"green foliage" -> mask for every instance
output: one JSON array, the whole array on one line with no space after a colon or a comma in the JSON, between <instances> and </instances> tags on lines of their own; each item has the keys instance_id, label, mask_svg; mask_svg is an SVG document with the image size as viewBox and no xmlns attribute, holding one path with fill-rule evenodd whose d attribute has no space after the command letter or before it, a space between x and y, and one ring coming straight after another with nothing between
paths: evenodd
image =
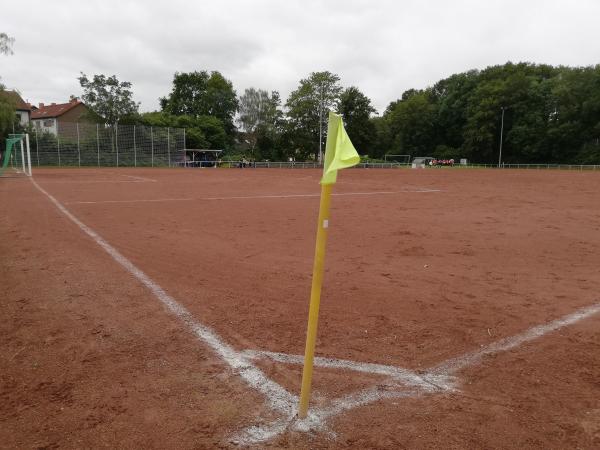
<instances>
[{"instance_id":1,"label":"green foliage","mask_svg":"<svg viewBox=\"0 0 600 450\"><path fill-rule=\"evenodd\" d=\"M187 73L174 73L173 86L171 93L166 97L159 98L163 112L177 116L184 115L195 117L206 116L212 116L220 120L228 134L232 134L234 130L233 119L238 107L238 102L236 93L231 82L225 78L217 71L213 71L209 74L206 70Z\"/></svg>"},{"instance_id":2,"label":"green foliage","mask_svg":"<svg viewBox=\"0 0 600 450\"><path fill-rule=\"evenodd\" d=\"M128 116L133 116L137 114L139 104L132 100L131 82L119 82L115 75L108 77L104 75L94 75L91 80L82 72L78 79L83 90L82 100L95 114L103 118L104 122L110 124L118 123Z\"/></svg>"},{"instance_id":3,"label":"green foliage","mask_svg":"<svg viewBox=\"0 0 600 450\"><path fill-rule=\"evenodd\" d=\"M187 115L173 115L163 112L151 112L149 113L143 113L140 117L140 121L143 125L158 127L174 127L186 129L186 147L198 149L223 149L227 148L228 138L223 125L221 121L216 117L203 115L198 117Z\"/></svg>"},{"instance_id":4,"label":"green foliage","mask_svg":"<svg viewBox=\"0 0 600 450\"><path fill-rule=\"evenodd\" d=\"M376 135L376 129L374 124L370 119L370 115L376 112L375 108L371 105L371 100L366 96L356 87L351 87L344 90L341 94L338 107L338 111L343 117L345 128L354 146L360 154L372 154Z\"/></svg>"},{"instance_id":5,"label":"green foliage","mask_svg":"<svg viewBox=\"0 0 600 450\"><path fill-rule=\"evenodd\" d=\"M4 90L3 86L0 86L0 148L4 149L5 144L5 140L9 133L13 133L13 129L17 123L16 116L16 106L11 96L3 95Z\"/></svg>"},{"instance_id":6,"label":"green foliage","mask_svg":"<svg viewBox=\"0 0 600 450\"><path fill-rule=\"evenodd\" d=\"M525 63L503 65L489 67L482 71L472 71L453 75L422 91L412 89L405 92L399 100L390 103L381 120L371 119L377 130L373 154L380 155L384 147L386 152L445 158L465 157L474 162L493 163L498 161L502 108L505 108L503 143L503 161L510 163L574 163L580 161L599 164L598 142L600 135L600 66L578 68L558 67Z\"/></svg>"},{"instance_id":7,"label":"green foliage","mask_svg":"<svg viewBox=\"0 0 600 450\"><path fill-rule=\"evenodd\" d=\"M300 86L290 94L286 103L288 120L286 135L288 144L292 146L293 156L303 159L316 155L319 148L319 134L324 141L326 133L328 116L328 110L336 110L343 88L339 85L340 77L325 70L324 72L312 72L308 78L300 80Z\"/></svg>"},{"instance_id":8,"label":"green foliage","mask_svg":"<svg viewBox=\"0 0 600 450\"><path fill-rule=\"evenodd\" d=\"M283 115L279 93L273 90L270 94L264 90L250 88L245 90L239 101L239 120L241 131L239 138L241 142L248 145L246 152L251 159L271 159L279 154L278 148L283 122Z\"/></svg>"}]
</instances>

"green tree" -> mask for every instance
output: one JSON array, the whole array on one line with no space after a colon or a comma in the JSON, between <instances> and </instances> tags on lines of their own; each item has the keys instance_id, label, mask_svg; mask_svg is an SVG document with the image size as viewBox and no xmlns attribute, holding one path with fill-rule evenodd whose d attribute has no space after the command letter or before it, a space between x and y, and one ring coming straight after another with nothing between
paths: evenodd
<instances>
[{"instance_id":1,"label":"green tree","mask_svg":"<svg viewBox=\"0 0 600 450\"><path fill-rule=\"evenodd\" d=\"M5 87L0 80L0 147L4 148L5 143L4 142L8 133L12 132L13 125L15 124L16 110L16 106L12 100L12 97L7 95L2 95ZM10 37L5 33L0 33L0 55L13 55L12 46L15 39Z\"/></svg>"},{"instance_id":2,"label":"green tree","mask_svg":"<svg viewBox=\"0 0 600 450\"><path fill-rule=\"evenodd\" d=\"M108 77L104 75L94 75L91 80L82 72L78 79L83 90L82 100L93 112L102 117L105 123L112 124L118 123L128 116L137 115L139 104L133 101L133 95L130 82L120 82L115 75Z\"/></svg>"},{"instance_id":3,"label":"green tree","mask_svg":"<svg viewBox=\"0 0 600 450\"><path fill-rule=\"evenodd\" d=\"M255 159L264 159L272 156L283 114L280 108L281 102L278 91L273 91L270 95L267 91L253 88L250 88L245 90L239 101L239 116L238 121L240 125L241 133L241 139L249 145L250 149L251 157Z\"/></svg>"},{"instance_id":4,"label":"green tree","mask_svg":"<svg viewBox=\"0 0 600 450\"><path fill-rule=\"evenodd\" d=\"M388 123L391 139L391 153L406 154L413 156L426 156L431 154L436 145L436 133L437 105L430 90L419 91L411 90L404 93L401 99L390 104L383 116Z\"/></svg>"},{"instance_id":5,"label":"green tree","mask_svg":"<svg viewBox=\"0 0 600 450\"><path fill-rule=\"evenodd\" d=\"M235 128L233 122L234 117L238 107L238 102L236 93L231 82L225 78L217 71L212 71L209 75L208 71L195 71L187 73L175 73L171 93L166 97L160 98L161 107L163 111L173 115L186 115L195 117L204 116L214 116L222 122L228 134L232 135Z\"/></svg>"},{"instance_id":6,"label":"green tree","mask_svg":"<svg viewBox=\"0 0 600 450\"><path fill-rule=\"evenodd\" d=\"M186 147L192 149L225 149L227 146L228 138L221 121L215 117L209 116L172 115L164 112L149 112L140 115L140 122L145 125L159 127L177 127L186 129Z\"/></svg>"},{"instance_id":7,"label":"green tree","mask_svg":"<svg viewBox=\"0 0 600 450\"><path fill-rule=\"evenodd\" d=\"M337 111L343 116L346 130L355 147L359 153L368 154L372 157L376 138L376 131L374 123L370 119L371 115L377 111L371 104L371 100L366 96L356 87L349 87L341 93Z\"/></svg>"},{"instance_id":8,"label":"green tree","mask_svg":"<svg viewBox=\"0 0 600 450\"><path fill-rule=\"evenodd\" d=\"M289 138L290 145L293 145L294 154L302 159L315 154L322 160L323 144L326 132L328 116L328 110L336 110L342 89L339 83L340 77L327 71L311 73L308 78L300 80L300 86L290 94L286 103L288 120L288 127L287 134Z\"/></svg>"}]
</instances>

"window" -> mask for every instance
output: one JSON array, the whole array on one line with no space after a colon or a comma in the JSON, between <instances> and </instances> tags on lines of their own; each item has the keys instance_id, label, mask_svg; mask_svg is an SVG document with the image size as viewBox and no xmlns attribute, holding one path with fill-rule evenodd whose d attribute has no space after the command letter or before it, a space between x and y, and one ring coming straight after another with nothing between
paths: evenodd
<instances>
[{"instance_id":1,"label":"window","mask_svg":"<svg viewBox=\"0 0 600 450\"><path fill-rule=\"evenodd\" d=\"M43 121L43 126L46 127L53 127L54 125L54 119L47 119Z\"/></svg>"}]
</instances>

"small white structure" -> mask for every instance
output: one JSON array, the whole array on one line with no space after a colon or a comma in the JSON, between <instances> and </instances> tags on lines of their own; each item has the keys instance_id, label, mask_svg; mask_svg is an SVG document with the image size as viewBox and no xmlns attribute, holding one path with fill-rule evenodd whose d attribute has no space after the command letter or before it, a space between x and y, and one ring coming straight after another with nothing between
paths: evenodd
<instances>
[{"instance_id":1,"label":"small white structure","mask_svg":"<svg viewBox=\"0 0 600 450\"><path fill-rule=\"evenodd\" d=\"M430 162L434 160L434 158L432 157L415 157L412 162L411 168L415 169L420 168L424 168L430 164Z\"/></svg>"}]
</instances>

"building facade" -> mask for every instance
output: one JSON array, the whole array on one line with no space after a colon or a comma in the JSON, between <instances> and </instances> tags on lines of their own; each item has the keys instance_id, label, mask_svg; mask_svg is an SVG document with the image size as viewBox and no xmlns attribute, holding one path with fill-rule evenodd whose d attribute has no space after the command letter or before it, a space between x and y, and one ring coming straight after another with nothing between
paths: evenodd
<instances>
[{"instance_id":1,"label":"building facade","mask_svg":"<svg viewBox=\"0 0 600 450\"><path fill-rule=\"evenodd\" d=\"M51 103L50 106L40 103L38 108L33 111L31 115L31 122L38 132L46 132L58 135L61 122L81 122L89 112L88 108L82 102L77 99L72 99L70 102L62 104Z\"/></svg>"}]
</instances>

